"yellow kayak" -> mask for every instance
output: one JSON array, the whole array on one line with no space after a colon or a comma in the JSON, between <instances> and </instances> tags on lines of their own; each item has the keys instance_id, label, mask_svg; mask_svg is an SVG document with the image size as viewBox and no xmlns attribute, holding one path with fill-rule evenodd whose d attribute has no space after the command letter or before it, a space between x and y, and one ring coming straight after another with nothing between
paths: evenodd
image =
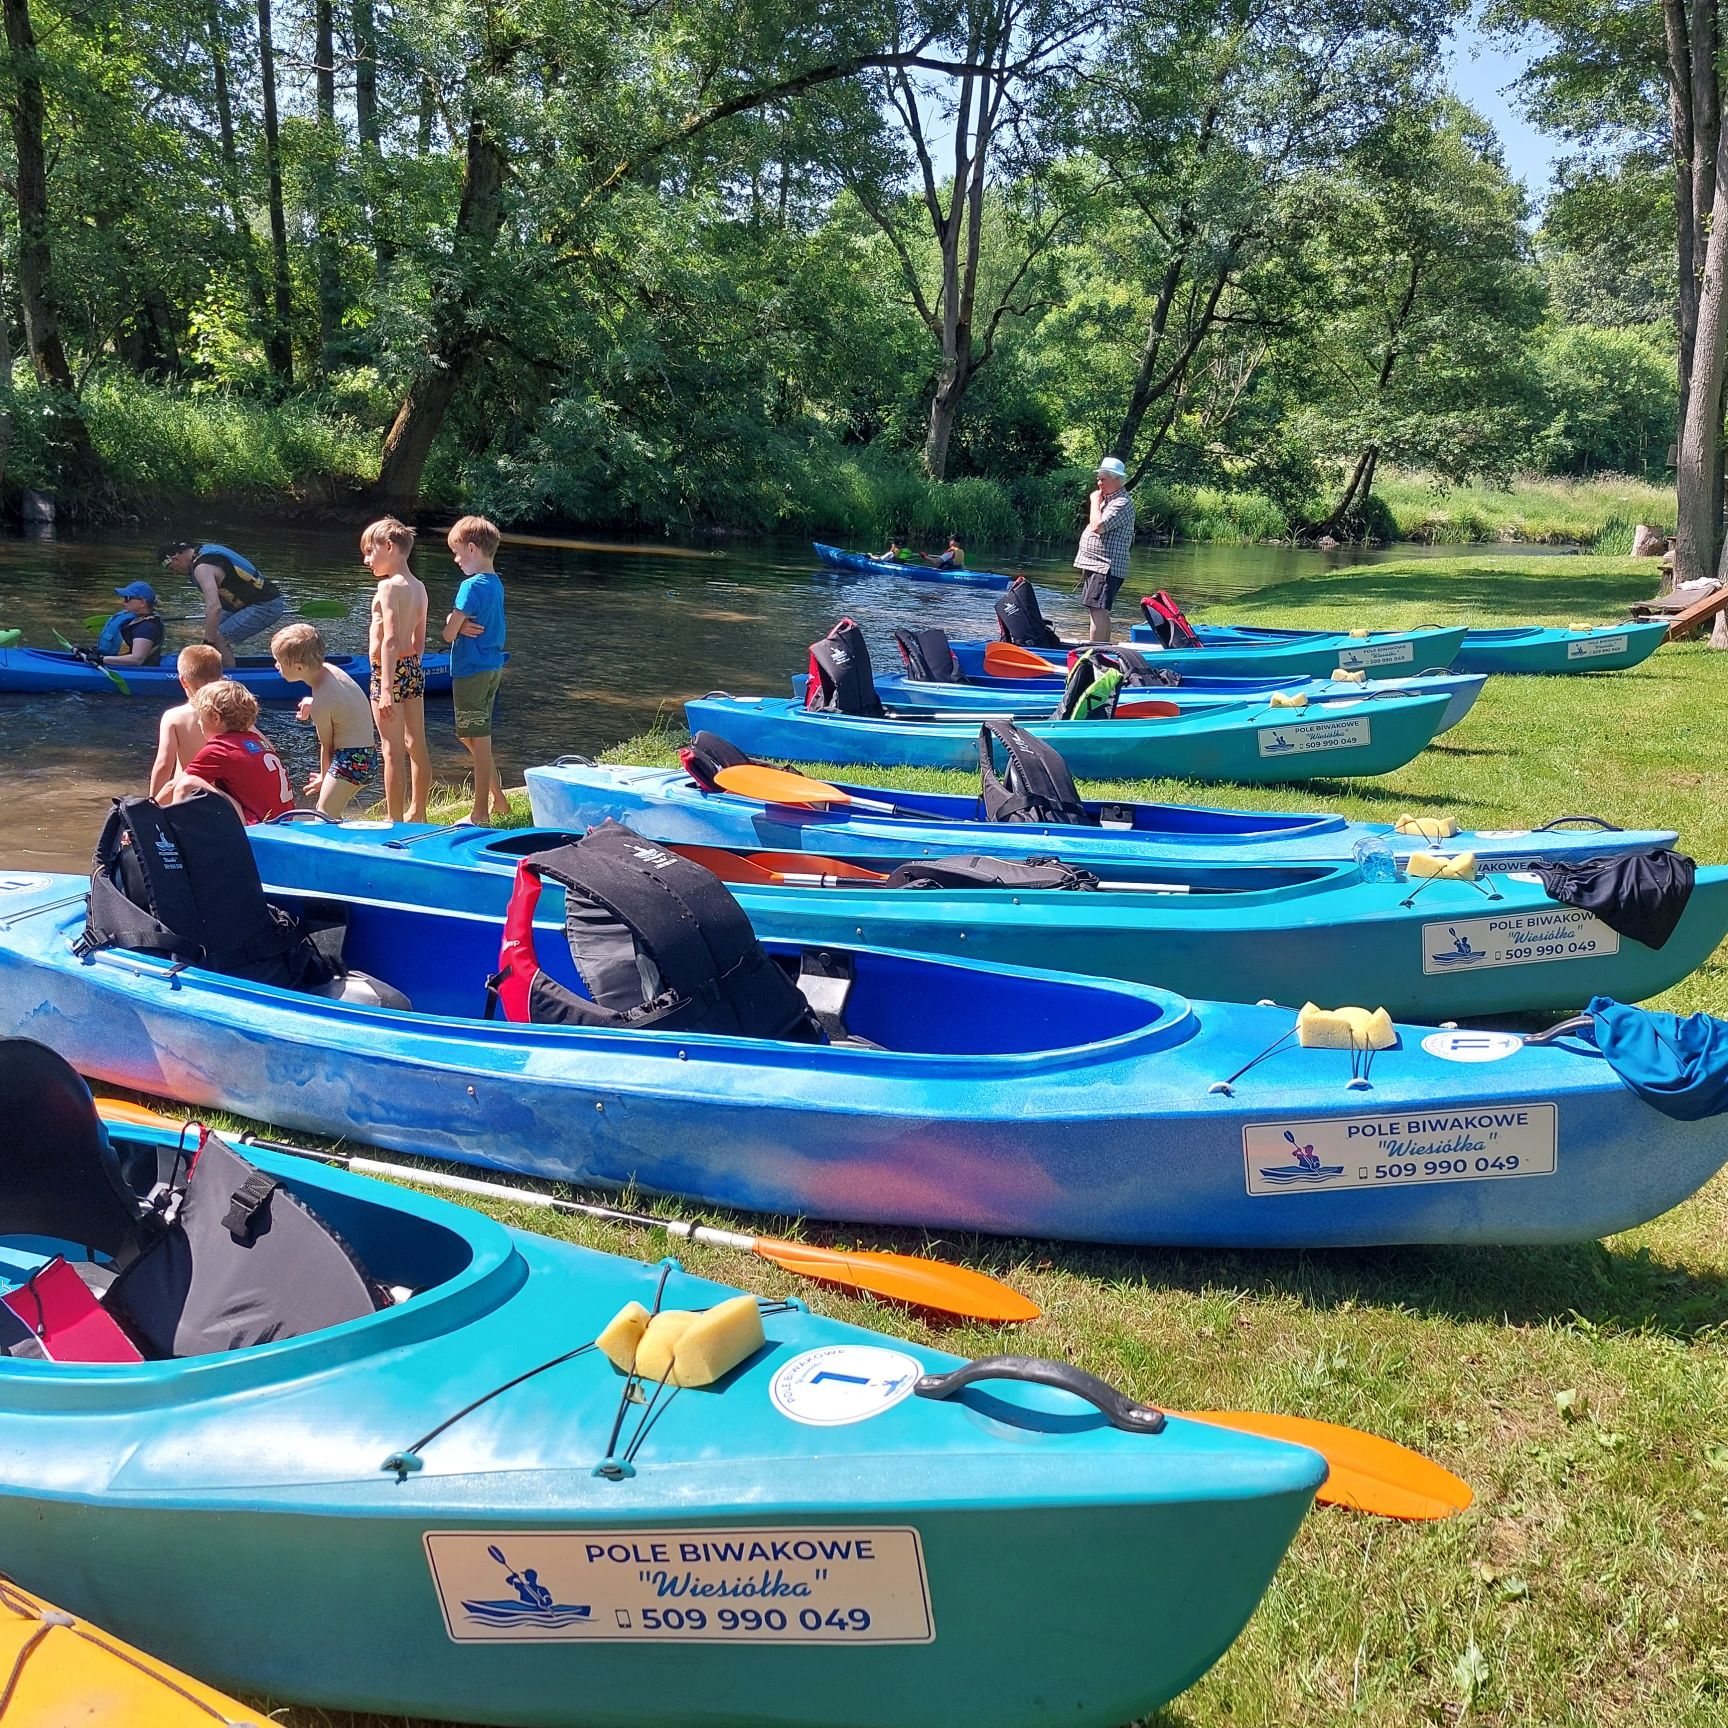
<instances>
[{"instance_id":1,"label":"yellow kayak","mask_svg":"<svg viewBox=\"0 0 1728 1728\"><path fill-rule=\"evenodd\" d=\"M33 1595L0 1574L0 1724L8 1728L115 1728L210 1728L217 1723L232 1728L262 1728L262 1718L228 1696L198 1682L119 1639Z\"/></svg>"}]
</instances>

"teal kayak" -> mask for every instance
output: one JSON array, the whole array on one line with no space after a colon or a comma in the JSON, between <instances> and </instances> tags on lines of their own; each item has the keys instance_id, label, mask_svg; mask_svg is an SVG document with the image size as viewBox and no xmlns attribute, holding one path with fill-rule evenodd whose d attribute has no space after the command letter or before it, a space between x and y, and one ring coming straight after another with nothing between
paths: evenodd
<instances>
[{"instance_id":1,"label":"teal kayak","mask_svg":"<svg viewBox=\"0 0 1728 1728\"><path fill-rule=\"evenodd\" d=\"M999 589L1005 588L1012 578L1004 574L963 568L938 568L919 562L881 560L819 542L811 542L818 559L825 568L859 574L890 575L916 581L935 582Z\"/></svg>"},{"instance_id":2,"label":"teal kayak","mask_svg":"<svg viewBox=\"0 0 1728 1728\"><path fill-rule=\"evenodd\" d=\"M295 1296L261 1277L244 1320L272 1341L142 1361L0 1357L0 1548L18 1581L219 1685L330 1708L528 1728L733 1728L748 1722L783 1728L1109 1728L1157 1709L1217 1662L1257 1605L1327 1471L1310 1449L1148 1410L1067 1366L1008 1356L976 1362L813 1315L795 1300L758 1300L762 1342L710 1386L631 1382L593 1342L624 1305L704 1313L739 1293L678 1269L632 1262L511 1229L467 1208L262 1149L249 1149L272 1222L297 1201L339 1232L352 1259L391 1293L336 1324L272 1330ZM61 1168L109 1198L120 1240L174 1131L115 1126L109 1136L12 1095L11 1121L32 1131L24 1167ZM88 1206L45 1189L27 1209L14 1179L0 1249L0 1294L17 1293L59 1253L87 1261ZM206 1279L226 1275L224 1231L192 1261Z\"/></svg>"},{"instance_id":3,"label":"teal kayak","mask_svg":"<svg viewBox=\"0 0 1728 1728\"><path fill-rule=\"evenodd\" d=\"M1666 989L1704 964L1728 930L1728 867L1701 868L1678 927L1659 950L1622 936L1591 914L1552 900L1532 872L1503 873L1480 881L1366 882L1354 864L1114 866L1100 889L957 886L902 860L879 858L853 879L830 877L831 859L739 849L674 847L727 880L759 936L789 941L902 949L989 965L1032 967L1159 986L1190 996L1240 1002L1358 1001L1404 1018L1448 1019L1577 1008L1596 993L1636 1002ZM246 831L266 885L303 894L370 895L502 917L519 858L574 838L549 830L380 828L324 823L257 824ZM560 901L549 888L542 912L561 921ZM882 880L898 864L911 879L908 886Z\"/></svg>"},{"instance_id":4,"label":"teal kayak","mask_svg":"<svg viewBox=\"0 0 1728 1728\"><path fill-rule=\"evenodd\" d=\"M1452 665L1458 672L1504 674L1562 674L1620 670L1644 662L1664 644L1669 626L1664 622L1567 628L1544 626L1468 630Z\"/></svg>"},{"instance_id":5,"label":"teal kayak","mask_svg":"<svg viewBox=\"0 0 1728 1728\"><path fill-rule=\"evenodd\" d=\"M1400 695L1380 700L1369 694L1326 703L1322 714L1253 702L1223 705L1167 718L1140 718L1130 706L1114 719L1030 722L1025 730L1056 747L1076 776L1096 778L1168 777L1202 782L1273 783L1392 772L1415 758L1444 725L1451 698L1446 694ZM690 730L716 732L753 756L799 761L966 768L977 762L979 721L885 718L809 710L792 699L733 696L720 692L684 704Z\"/></svg>"}]
</instances>

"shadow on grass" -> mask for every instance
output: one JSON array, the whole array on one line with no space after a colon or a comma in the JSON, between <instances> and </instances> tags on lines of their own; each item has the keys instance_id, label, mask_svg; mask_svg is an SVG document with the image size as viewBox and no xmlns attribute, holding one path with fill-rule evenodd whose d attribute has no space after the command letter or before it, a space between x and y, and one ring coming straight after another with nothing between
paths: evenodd
<instances>
[{"instance_id":1,"label":"shadow on grass","mask_svg":"<svg viewBox=\"0 0 1728 1728\"><path fill-rule=\"evenodd\" d=\"M1593 568L1562 556L1527 561L1490 557L1461 566L1448 558L1442 570L1425 571L1420 563L1352 566L1348 572L1316 580L1312 577L1260 591L1252 597L1255 613L1275 608L1282 614L1332 607L1346 601L1353 607L1377 602L1401 606L1434 605L1452 613L1470 612L1472 624L1488 628L1497 613L1508 625L1526 622L1530 613L1564 609L1580 617L1604 610L1611 619L1654 589L1659 574L1652 566L1647 573Z\"/></svg>"}]
</instances>

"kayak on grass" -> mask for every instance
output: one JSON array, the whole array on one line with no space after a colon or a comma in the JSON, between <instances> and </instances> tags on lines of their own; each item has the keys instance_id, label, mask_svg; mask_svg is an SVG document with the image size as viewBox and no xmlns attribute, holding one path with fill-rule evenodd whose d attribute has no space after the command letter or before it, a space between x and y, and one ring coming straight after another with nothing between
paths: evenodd
<instances>
[{"instance_id":1,"label":"kayak on grass","mask_svg":"<svg viewBox=\"0 0 1728 1728\"><path fill-rule=\"evenodd\" d=\"M587 828L613 816L657 842L822 851L864 861L983 853L1004 857L1058 855L1090 869L1111 871L1135 859L1154 866L1206 860L1227 863L1351 860L1360 843L1378 839L1399 859L1419 850L1448 855L1470 850L1484 871L1524 870L1545 859L1577 860L1674 846L1680 836L1673 830L1625 830L1591 816L1563 816L1544 825L1496 830L1462 830L1443 838L1398 830L1393 823L1353 821L1338 814L1252 811L1172 804L1081 801L1086 821L992 821L980 796L902 790L851 782L815 782L798 804L732 793L699 783L688 770L596 764L583 757L566 757L525 772L535 822L553 828Z\"/></svg>"},{"instance_id":2,"label":"kayak on grass","mask_svg":"<svg viewBox=\"0 0 1728 1728\"><path fill-rule=\"evenodd\" d=\"M1654 654L1667 639L1667 622L1571 627L1528 626L1502 629L1470 629L1453 663L1455 670L1496 674L1562 674L1619 670L1640 664Z\"/></svg>"},{"instance_id":3,"label":"kayak on grass","mask_svg":"<svg viewBox=\"0 0 1728 1728\"><path fill-rule=\"evenodd\" d=\"M65 692L118 695L117 687L103 669L64 651L22 647L0 647L0 693ZM308 694L306 685L282 679L269 656L243 656L223 675L246 686L260 703L292 703ZM185 698L170 656L160 666L117 668L133 695L177 702ZM427 695L448 695L452 687L448 654L431 654L423 657ZM365 690L371 671L365 656L329 655L326 663L342 669Z\"/></svg>"},{"instance_id":4,"label":"kayak on grass","mask_svg":"<svg viewBox=\"0 0 1728 1728\"><path fill-rule=\"evenodd\" d=\"M916 581L932 581L999 589L1005 588L1012 578L1004 574L970 569L939 569L921 563L876 560L867 555L849 551L819 542L811 542L821 564L830 569L879 575L890 574Z\"/></svg>"},{"instance_id":5,"label":"kayak on grass","mask_svg":"<svg viewBox=\"0 0 1728 1728\"><path fill-rule=\"evenodd\" d=\"M97 1626L29 1592L9 1577L0 1574L0 1666L10 1677L3 1714L13 1722L50 1728L79 1722L114 1728L243 1728L254 1719L244 1706Z\"/></svg>"},{"instance_id":6,"label":"kayak on grass","mask_svg":"<svg viewBox=\"0 0 1728 1728\"><path fill-rule=\"evenodd\" d=\"M115 945L115 880L16 873L0 878L0 1035L51 1030L70 1061L103 1080L316 1133L554 1179L640 1188L747 1210L1106 1242L1276 1247L1562 1242L1628 1229L1679 1202L1716 1172L1728 1151L1718 1123L1695 1120L1728 1097L1649 1077L1618 1052L1649 1029L1650 1065L1696 1049L1695 1032L1601 999L1575 1035L1537 1044L1504 1034L1390 1025L1388 1049L1303 1044L1291 1009L1192 1001L1155 988L866 949L758 941L733 899L711 875L613 826L522 869L508 919L385 896L272 894L282 909L346 919L346 963L391 990L391 1009L216 972L194 959L218 938L209 923L143 950ZM285 939L271 918L237 819L212 877L220 926L230 951L255 956L254 935ZM549 870L566 891L565 925L534 922L532 903ZM190 802L158 813L186 858ZM1713 1049L1728 1029L1697 1016Z\"/></svg>"},{"instance_id":7,"label":"kayak on grass","mask_svg":"<svg viewBox=\"0 0 1728 1728\"><path fill-rule=\"evenodd\" d=\"M1004 714L1033 720L1051 718L1065 690L1064 679L981 680L960 683L926 680L899 674L876 674L875 683L880 700L891 712L920 715L934 712L947 715ZM1359 685L1315 679L1183 679L1175 685L1125 685L1121 692L1118 714L1128 715L1149 702L1171 702L1185 713L1200 713L1237 704L1265 705L1274 694L1303 701L1311 712L1322 712L1334 703L1360 700L1367 692ZM1377 681L1372 688L1377 698L1397 695L1445 695L1447 703L1440 732L1452 730L1470 711L1486 683L1485 676L1439 676ZM808 675L793 675L794 695L802 699Z\"/></svg>"},{"instance_id":8,"label":"kayak on grass","mask_svg":"<svg viewBox=\"0 0 1728 1728\"><path fill-rule=\"evenodd\" d=\"M1158 985L1182 994L1242 1002L1362 1001L1401 1017L1443 1019L1576 1008L1597 993L1636 1002L1672 986L1703 964L1728 931L1728 868L1700 869L1678 924L1658 949L1617 930L1591 912L1555 901L1532 872L1465 880L1367 882L1353 864L1120 866L1104 881L1069 864L877 859L865 870L836 855L672 846L726 881L758 936L805 943L860 945ZM581 832L322 824L258 824L246 831L265 884L303 894L365 895L503 917L521 857L577 840ZM548 887L540 912L561 921L562 898Z\"/></svg>"},{"instance_id":9,"label":"kayak on grass","mask_svg":"<svg viewBox=\"0 0 1728 1728\"><path fill-rule=\"evenodd\" d=\"M0 1506L0 1547L21 1579L223 1685L329 1708L545 1728L581 1717L618 1728L772 1721L784 1728L1041 1728L1056 1697L1064 1720L1105 1728L1152 1711L1205 1673L1255 1609L1327 1470L1308 1448L1150 1411L1063 1365L1000 1357L970 1365L976 1384L946 1383L962 1359L695 1277L531 1235L428 1195L209 1136L184 1180L174 1129L96 1124L83 1083L39 1044L0 1045L14 1127L32 1131L5 1202L0 1284L13 1291L69 1278L89 1330L48 1341L61 1360L0 1359L0 1445L10 1460ZM708 1385L634 1381L593 1344L629 1302L655 1312L730 1310L733 1366ZM184 1194L165 1254L146 1247L98 1306L54 1248L104 1276L141 1236L142 1201L165 1158ZM146 1352L92 1362L119 1316ZM1025 1666L1000 1661L1005 1620Z\"/></svg>"},{"instance_id":10,"label":"kayak on grass","mask_svg":"<svg viewBox=\"0 0 1728 1728\"><path fill-rule=\"evenodd\" d=\"M1257 702L1228 703L1200 712L1161 718L1140 717L1129 707L1113 720L1030 722L1025 729L1058 749L1077 775L1094 778L1166 777L1203 782L1273 783L1393 772L1416 757L1442 727L1451 698L1438 694L1382 702L1366 696L1327 706L1323 716ZM787 698L736 697L720 692L684 704L690 730L717 732L751 754L802 761L945 768L969 768L977 757L977 719L957 722L867 716L810 710Z\"/></svg>"}]
</instances>

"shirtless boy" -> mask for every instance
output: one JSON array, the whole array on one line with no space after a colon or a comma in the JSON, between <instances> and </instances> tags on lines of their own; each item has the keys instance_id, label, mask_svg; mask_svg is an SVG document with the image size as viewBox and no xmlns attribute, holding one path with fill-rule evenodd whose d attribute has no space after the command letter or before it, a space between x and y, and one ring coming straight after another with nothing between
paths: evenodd
<instances>
[{"instance_id":1,"label":"shirtless boy","mask_svg":"<svg viewBox=\"0 0 1728 1728\"><path fill-rule=\"evenodd\" d=\"M424 727L425 676L422 664L428 617L428 596L425 587L410 571L408 561L415 542L415 530L392 516L370 523L360 538L362 559L378 583L372 602L369 632L369 656L372 668L370 693L382 749L387 817L392 822L424 822L430 787L430 762Z\"/></svg>"},{"instance_id":2,"label":"shirtless boy","mask_svg":"<svg viewBox=\"0 0 1728 1728\"><path fill-rule=\"evenodd\" d=\"M271 638L270 648L277 670L286 681L309 684L312 694L298 704L297 719L314 726L320 743L320 766L302 787L305 794L314 798L316 810L329 817L339 817L354 795L377 770L379 755L368 697L341 667L326 663L326 647L315 626L303 622L284 627Z\"/></svg>"},{"instance_id":3,"label":"shirtless boy","mask_svg":"<svg viewBox=\"0 0 1728 1728\"><path fill-rule=\"evenodd\" d=\"M206 741L202 723L190 700L197 690L221 678L223 667L219 649L199 642L180 650L176 664L179 683L189 700L166 711L160 719L157 754L150 773L149 796L160 801Z\"/></svg>"}]
</instances>

